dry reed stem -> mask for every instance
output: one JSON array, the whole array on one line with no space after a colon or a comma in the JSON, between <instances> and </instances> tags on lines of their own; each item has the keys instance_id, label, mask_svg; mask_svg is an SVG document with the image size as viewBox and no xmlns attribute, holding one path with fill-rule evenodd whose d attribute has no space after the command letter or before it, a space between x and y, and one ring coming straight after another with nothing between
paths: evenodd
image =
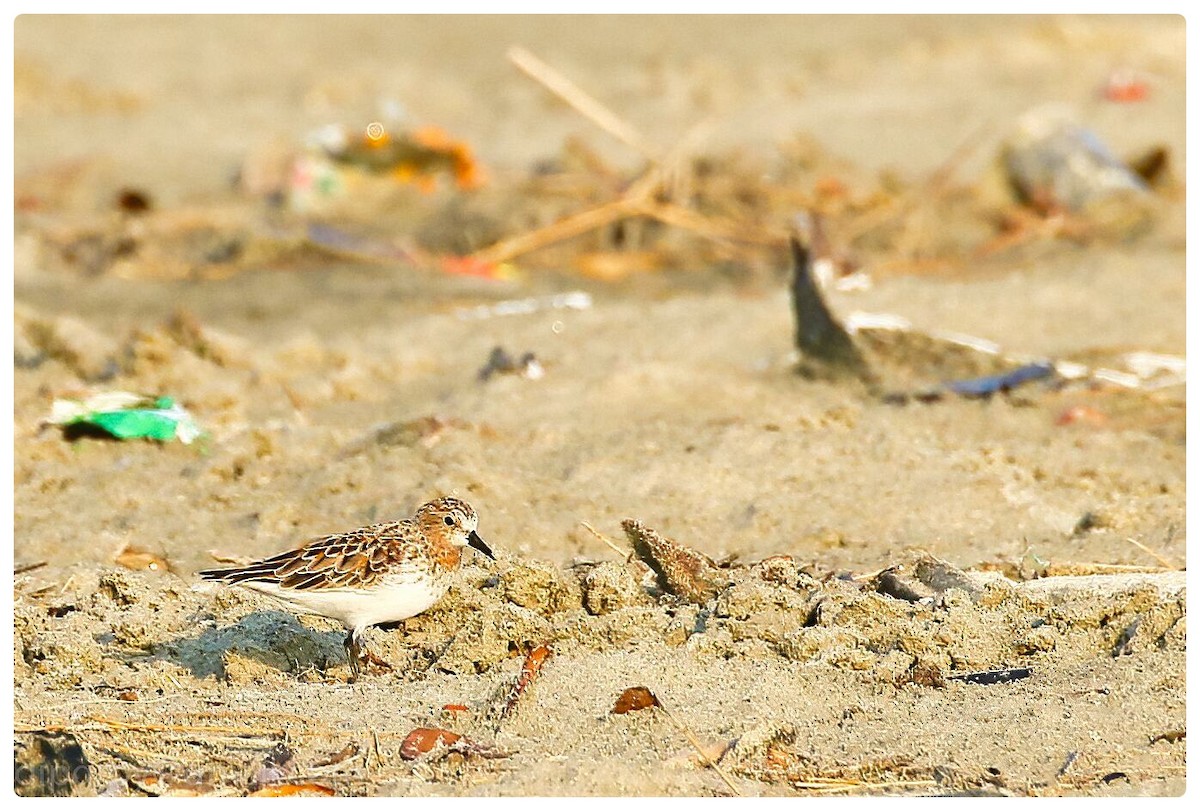
<instances>
[{"instance_id":1,"label":"dry reed stem","mask_svg":"<svg viewBox=\"0 0 1200 811\"><path fill-rule=\"evenodd\" d=\"M577 213L544 227L522 233L495 243L474 253L474 258L487 262L502 263L522 254L595 230L636 212L636 204L623 198L616 201Z\"/></svg>"},{"instance_id":2,"label":"dry reed stem","mask_svg":"<svg viewBox=\"0 0 1200 811\"><path fill-rule=\"evenodd\" d=\"M527 50L519 46L512 46L506 56L520 70L556 95L576 111L603 130L652 161L658 162L658 151L649 145L637 130L614 113L608 108Z\"/></svg>"},{"instance_id":3,"label":"dry reed stem","mask_svg":"<svg viewBox=\"0 0 1200 811\"><path fill-rule=\"evenodd\" d=\"M576 213L549 225L504 239L474 253L475 258L485 262L500 263L560 241L575 237L625 218L636 216L649 217L720 243L745 242L768 244L778 241L776 236L764 233L746 234L744 226L720 222L681 206L646 199L641 195L648 194L658 184L659 178L655 176L653 183L642 186L631 187L630 193L618 200Z\"/></svg>"},{"instance_id":4,"label":"dry reed stem","mask_svg":"<svg viewBox=\"0 0 1200 811\"><path fill-rule=\"evenodd\" d=\"M237 738L248 737L279 738L287 736L284 730L267 728L182 725L141 723L133 723L97 716L87 716L81 724L72 724L65 722L50 723L33 726L15 727L15 732L66 732L90 730L99 731L120 731L153 732L226 735Z\"/></svg>"},{"instance_id":5,"label":"dry reed stem","mask_svg":"<svg viewBox=\"0 0 1200 811\"><path fill-rule=\"evenodd\" d=\"M696 752L703 764L713 769L732 792L737 796L742 796L740 791L717 762L709 758L700 743L689 728L679 720L659 700L658 707L685 736Z\"/></svg>"},{"instance_id":6,"label":"dry reed stem","mask_svg":"<svg viewBox=\"0 0 1200 811\"><path fill-rule=\"evenodd\" d=\"M748 233L749 229L743 225L719 221L701 214L693 210L674 204L649 201L640 206L640 213L658 220L664 223L688 230L715 241L772 244L779 242L782 236L764 233Z\"/></svg>"},{"instance_id":7,"label":"dry reed stem","mask_svg":"<svg viewBox=\"0 0 1200 811\"><path fill-rule=\"evenodd\" d=\"M255 559L249 556L226 553L220 551L216 549L211 549L206 552L215 562L226 564L231 564L237 566L244 566L251 562Z\"/></svg>"},{"instance_id":8,"label":"dry reed stem","mask_svg":"<svg viewBox=\"0 0 1200 811\"><path fill-rule=\"evenodd\" d=\"M932 787L938 785L935 780L906 780L886 781L874 783L862 781L838 779L809 778L809 780L798 782L788 782L791 787L805 790L819 794L829 794L842 793L858 790L877 790L891 788L909 788Z\"/></svg>"},{"instance_id":9,"label":"dry reed stem","mask_svg":"<svg viewBox=\"0 0 1200 811\"><path fill-rule=\"evenodd\" d=\"M580 521L581 525L589 532L616 553L624 559L627 563L632 560L635 554L634 550L622 550L617 543L607 536L595 529L588 522Z\"/></svg>"},{"instance_id":10,"label":"dry reed stem","mask_svg":"<svg viewBox=\"0 0 1200 811\"><path fill-rule=\"evenodd\" d=\"M158 753L126 746L112 742L101 745L98 748L129 756L133 758L138 758L158 760L164 760L177 763L187 763L188 759L163 753Z\"/></svg>"},{"instance_id":11,"label":"dry reed stem","mask_svg":"<svg viewBox=\"0 0 1200 811\"><path fill-rule=\"evenodd\" d=\"M387 764L384 763L380 750L378 734L376 730L372 728L370 731L371 733L373 743L372 748L378 764L381 769L386 767ZM369 756L366 760L366 764L369 769Z\"/></svg>"},{"instance_id":12,"label":"dry reed stem","mask_svg":"<svg viewBox=\"0 0 1200 811\"><path fill-rule=\"evenodd\" d=\"M661 189L670 199L678 199L687 193L690 177L686 164L687 155L712 127L711 119L704 120L688 131L666 155L648 145L634 128L602 104L525 49L515 46L508 51L508 57L519 69L557 95L587 119L649 159L653 165L628 187L620 199L569 216L552 224L499 241L474 253L475 258L485 262L500 263L545 246L580 235L628 217L645 216L722 243L730 241L772 243L778 237L757 234L747 239L741 226L719 222L686 208L653 199Z\"/></svg>"},{"instance_id":13,"label":"dry reed stem","mask_svg":"<svg viewBox=\"0 0 1200 811\"><path fill-rule=\"evenodd\" d=\"M1184 567L1178 565L1159 553L1133 538L1127 537L1125 540L1132 544L1153 557L1161 564L1165 567L1172 570L1182 570Z\"/></svg>"},{"instance_id":14,"label":"dry reed stem","mask_svg":"<svg viewBox=\"0 0 1200 811\"><path fill-rule=\"evenodd\" d=\"M201 708L188 711L187 715L220 718L239 718L248 717L271 718L286 718L307 723L312 723L312 716L275 710L271 711L257 711L249 709L228 710L208 709Z\"/></svg>"}]
</instances>

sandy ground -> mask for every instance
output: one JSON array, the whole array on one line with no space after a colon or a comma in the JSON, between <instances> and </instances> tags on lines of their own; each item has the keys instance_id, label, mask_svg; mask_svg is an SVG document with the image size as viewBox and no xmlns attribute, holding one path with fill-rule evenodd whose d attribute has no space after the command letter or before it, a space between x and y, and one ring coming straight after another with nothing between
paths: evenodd
<instances>
[{"instance_id":1,"label":"sandy ground","mask_svg":"<svg viewBox=\"0 0 1200 811\"><path fill-rule=\"evenodd\" d=\"M47 235L105 207L117 187L147 188L161 212L232 201L230 178L250 151L335 120L373 119L382 97L468 141L497 178L525 171L580 136L616 167L638 160L511 69L503 52L520 42L616 107L654 143L671 144L702 118L714 120L704 148L765 156L802 131L857 177L891 173L920 184L981 124L1001 130L1030 106L1067 100L1119 155L1162 143L1183 177L1184 24L1180 18L387 19L19 18L16 25L16 172L36 190L82 164L82 181L17 220L14 539L15 577L14 710L20 752L44 729L72 733L93 767L81 793L245 793L260 782L318 783L342 794L464 795L913 793L1180 795L1185 787L1185 400L1182 386L1132 393L1110 386L1029 387L1007 397L895 406L848 384L796 375L784 250L752 273L688 266L607 284L562 269L504 284L445 277L387 263L280 263L214 280L129 279L65 268L49 256ZM871 290L830 294L835 309L899 313L919 328L972 333L1014 352L1099 363L1129 351L1185 353L1183 193L1164 196L1154 229L1132 241L1052 241L938 274L879 272ZM370 646L395 668L348 685L338 629L239 592L197 588L194 573L219 555L266 556L315 536L401 516L439 492L469 498L498 562L468 568L453 593L429 614L369 633ZM40 426L54 398L87 387L171 393L211 432L203 447L80 439ZM720 562L722 588L696 601L681 599L580 527L584 520L622 544L621 520L632 517ZM473 319L473 307L576 290L591 294L590 307ZM1150 97L1129 106L1097 101L1097 88L1120 66L1150 76ZM399 744L415 727L447 727L474 743L408 761ZM544 377L477 374L494 346L537 355ZM511 712L502 711L526 652L547 642L554 652ZM667 708L610 715L616 696L641 683ZM965 183L985 174L996 147L984 144L956 167ZM1025 679L971 685L963 673L1028 667ZM131 571L115 561L129 547L162 560L157 571ZM917 592L899 596L874 574L899 565ZM942 561L951 580L921 581L920 549ZM263 761L282 741L293 755L286 769L263 777ZM693 761L692 734L726 776Z\"/></svg>"}]
</instances>

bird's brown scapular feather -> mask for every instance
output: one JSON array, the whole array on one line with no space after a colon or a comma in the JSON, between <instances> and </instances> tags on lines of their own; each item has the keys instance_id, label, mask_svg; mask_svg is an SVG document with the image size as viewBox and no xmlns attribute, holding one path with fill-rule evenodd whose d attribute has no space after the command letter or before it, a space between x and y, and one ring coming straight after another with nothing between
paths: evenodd
<instances>
[{"instance_id":1,"label":"bird's brown scapular feather","mask_svg":"<svg viewBox=\"0 0 1200 811\"><path fill-rule=\"evenodd\" d=\"M301 548L284 552L245 567L200 571L203 579L233 584L255 581L271 582L290 589L371 588L391 566L415 555L412 546L403 543L417 528L408 520L367 526L347 533L327 536L311 541Z\"/></svg>"}]
</instances>

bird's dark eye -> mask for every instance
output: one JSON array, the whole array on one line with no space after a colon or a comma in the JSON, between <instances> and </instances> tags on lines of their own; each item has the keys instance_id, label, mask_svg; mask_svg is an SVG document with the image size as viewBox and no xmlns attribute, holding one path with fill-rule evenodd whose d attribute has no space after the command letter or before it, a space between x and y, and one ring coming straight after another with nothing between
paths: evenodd
<instances>
[{"instance_id":1,"label":"bird's dark eye","mask_svg":"<svg viewBox=\"0 0 1200 811\"><path fill-rule=\"evenodd\" d=\"M455 523L453 518L450 516L446 516L444 519L444 523L448 526L454 526Z\"/></svg>"}]
</instances>

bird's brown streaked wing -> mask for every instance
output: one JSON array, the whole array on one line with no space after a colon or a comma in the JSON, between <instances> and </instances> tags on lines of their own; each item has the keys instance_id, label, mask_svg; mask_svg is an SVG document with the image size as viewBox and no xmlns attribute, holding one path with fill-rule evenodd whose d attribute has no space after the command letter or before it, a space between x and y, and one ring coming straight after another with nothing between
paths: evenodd
<instances>
[{"instance_id":1,"label":"bird's brown streaked wing","mask_svg":"<svg viewBox=\"0 0 1200 811\"><path fill-rule=\"evenodd\" d=\"M362 528L346 533L318 538L298 549L288 551L241 568L203 571L199 574L204 578L234 584L257 581L274 583L286 588L306 590L346 587L350 586L369 587L383 575L397 554L394 542L414 530L405 522L394 522Z\"/></svg>"}]
</instances>

